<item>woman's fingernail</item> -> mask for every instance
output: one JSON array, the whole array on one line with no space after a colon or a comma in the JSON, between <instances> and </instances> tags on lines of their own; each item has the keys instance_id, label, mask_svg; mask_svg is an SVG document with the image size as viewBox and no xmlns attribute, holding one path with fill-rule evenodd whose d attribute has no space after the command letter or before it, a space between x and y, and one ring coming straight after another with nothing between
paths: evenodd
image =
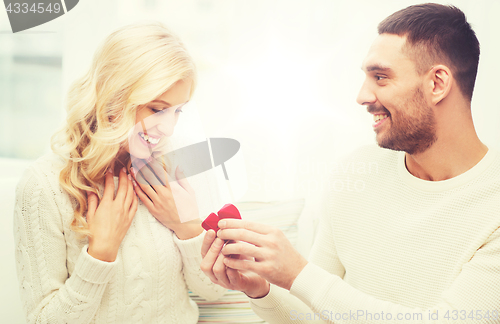
<instances>
[{"instance_id":1,"label":"woman's fingernail","mask_svg":"<svg viewBox=\"0 0 500 324\"><path fill-rule=\"evenodd\" d=\"M137 184L136 182L133 178L132 180L133 184L136 188Z\"/></svg>"},{"instance_id":2,"label":"woman's fingernail","mask_svg":"<svg viewBox=\"0 0 500 324\"><path fill-rule=\"evenodd\" d=\"M126 169L124 166L121 171L124 173L126 173Z\"/></svg>"},{"instance_id":3,"label":"woman's fingernail","mask_svg":"<svg viewBox=\"0 0 500 324\"><path fill-rule=\"evenodd\" d=\"M132 178L130 174L127 175L129 180L132 180Z\"/></svg>"},{"instance_id":4,"label":"woman's fingernail","mask_svg":"<svg viewBox=\"0 0 500 324\"><path fill-rule=\"evenodd\" d=\"M218 222L219 229L220 228L225 227L226 223L226 221L224 220L222 220Z\"/></svg>"},{"instance_id":5,"label":"woman's fingernail","mask_svg":"<svg viewBox=\"0 0 500 324\"><path fill-rule=\"evenodd\" d=\"M136 176L136 172L134 168L132 166L130 169L134 176L135 177Z\"/></svg>"},{"instance_id":6,"label":"woman's fingernail","mask_svg":"<svg viewBox=\"0 0 500 324\"><path fill-rule=\"evenodd\" d=\"M112 168L108 168L107 173L112 173Z\"/></svg>"}]
</instances>

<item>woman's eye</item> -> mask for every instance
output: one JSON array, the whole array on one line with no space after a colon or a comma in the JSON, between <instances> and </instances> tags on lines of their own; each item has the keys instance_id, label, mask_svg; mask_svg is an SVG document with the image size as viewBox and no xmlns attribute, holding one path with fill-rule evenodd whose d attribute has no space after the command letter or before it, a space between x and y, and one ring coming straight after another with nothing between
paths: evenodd
<instances>
[{"instance_id":1,"label":"woman's eye","mask_svg":"<svg viewBox=\"0 0 500 324\"><path fill-rule=\"evenodd\" d=\"M155 113L161 112L164 110L162 110L151 108L151 110Z\"/></svg>"},{"instance_id":2,"label":"woman's eye","mask_svg":"<svg viewBox=\"0 0 500 324\"><path fill-rule=\"evenodd\" d=\"M160 109L156 109L151 107L149 107L152 112L156 114L157 113L159 113L167 111L169 108ZM175 111L177 113L179 113L183 111L180 108Z\"/></svg>"}]
</instances>

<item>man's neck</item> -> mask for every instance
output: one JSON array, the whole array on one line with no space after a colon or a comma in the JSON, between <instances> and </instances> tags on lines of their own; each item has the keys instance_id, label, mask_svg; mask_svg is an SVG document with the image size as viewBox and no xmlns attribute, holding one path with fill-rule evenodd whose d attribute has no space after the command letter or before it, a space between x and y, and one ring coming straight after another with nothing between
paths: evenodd
<instances>
[{"instance_id":1,"label":"man's neck","mask_svg":"<svg viewBox=\"0 0 500 324\"><path fill-rule=\"evenodd\" d=\"M423 180L438 181L449 179L457 176L465 172L475 166L484 157L488 150L487 146L480 141L475 132L471 133L465 131L461 134L457 134L439 139L428 149L424 152L411 155L407 153L405 155L406 167L411 174Z\"/></svg>"}]
</instances>

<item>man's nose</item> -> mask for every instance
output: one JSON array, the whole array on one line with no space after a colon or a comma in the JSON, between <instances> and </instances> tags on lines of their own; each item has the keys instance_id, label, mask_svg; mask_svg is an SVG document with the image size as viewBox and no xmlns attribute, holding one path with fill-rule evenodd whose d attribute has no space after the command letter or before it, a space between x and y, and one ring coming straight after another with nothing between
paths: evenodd
<instances>
[{"instance_id":1,"label":"man's nose","mask_svg":"<svg viewBox=\"0 0 500 324\"><path fill-rule=\"evenodd\" d=\"M371 89L367 82L369 80L365 80L359 92L356 100L358 104L363 105L368 105L372 104L376 101L376 97L374 93Z\"/></svg>"}]
</instances>

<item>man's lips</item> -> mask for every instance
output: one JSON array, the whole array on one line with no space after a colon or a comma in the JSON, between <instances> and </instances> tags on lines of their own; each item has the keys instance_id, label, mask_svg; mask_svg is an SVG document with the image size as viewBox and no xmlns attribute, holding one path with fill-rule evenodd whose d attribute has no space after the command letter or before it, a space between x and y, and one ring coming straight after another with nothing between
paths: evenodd
<instances>
[{"instance_id":1,"label":"man's lips","mask_svg":"<svg viewBox=\"0 0 500 324\"><path fill-rule=\"evenodd\" d=\"M372 126L375 128L379 126L386 121L389 116L390 118L390 114L389 113L381 112L379 113L373 113L374 122Z\"/></svg>"},{"instance_id":2,"label":"man's lips","mask_svg":"<svg viewBox=\"0 0 500 324\"><path fill-rule=\"evenodd\" d=\"M391 115L388 110L384 107L382 106L371 105L367 106L367 112L373 115L374 120L373 127L376 128L383 124Z\"/></svg>"}]
</instances>

